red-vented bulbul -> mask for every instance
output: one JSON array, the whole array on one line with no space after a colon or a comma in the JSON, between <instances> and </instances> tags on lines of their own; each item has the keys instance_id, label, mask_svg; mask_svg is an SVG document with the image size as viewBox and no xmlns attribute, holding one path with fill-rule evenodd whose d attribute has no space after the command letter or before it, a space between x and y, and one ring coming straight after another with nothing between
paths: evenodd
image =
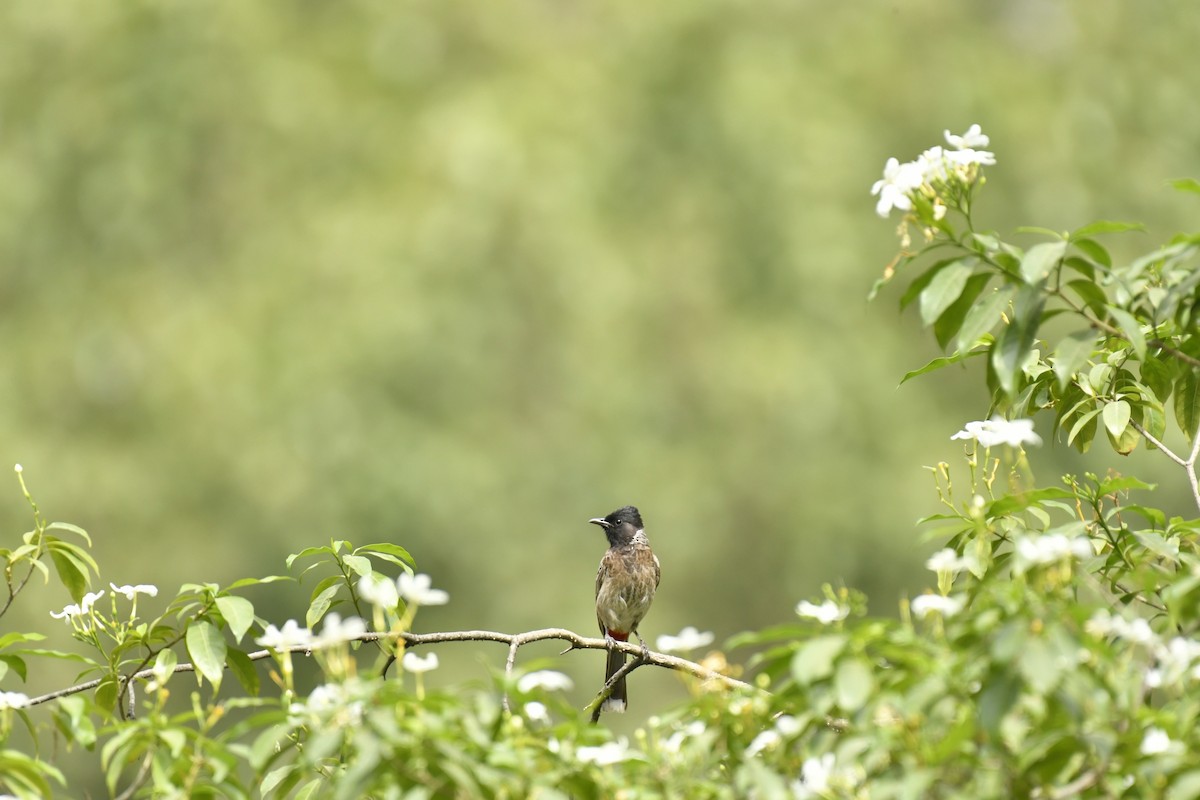
<instances>
[{"instance_id":1,"label":"red-vented bulbul","mask_svg":"<svg viewBox=\"0 0 1200 800\"><path fill-rule=\"evenodd\" d=\"M650 607L660 580L660 565L649 544L638 509L627 505L604 517L588 520L604 529L610 546L601 561L596 579L596 611L600 630L607 640L627 642L631 633L637 633L644 652L648 649L637 628ZM604 711L620 713L626 711L627 701L626 681L623 676L600 708ZM625 653L611 648L608 653L605 683L625 664Z\"/></svg>"}]
</instances>

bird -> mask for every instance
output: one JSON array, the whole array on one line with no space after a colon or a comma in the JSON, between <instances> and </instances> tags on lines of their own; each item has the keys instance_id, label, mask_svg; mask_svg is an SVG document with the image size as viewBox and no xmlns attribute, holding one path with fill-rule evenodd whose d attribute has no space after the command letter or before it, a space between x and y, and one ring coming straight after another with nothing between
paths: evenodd
<instances>
[{"instance_id":1,"label":"bird","mask_svg":"<svg viewBox=\"0 0 1200 800\"><path fill-rule=\"evenodd\" d=\"M639 510L633 506L624 506L601 518L590 519L588 523L597 525L605 531L609 546L600 563L595 584L596 613L600 630L609 646L606 668L605 685L625 665L625 653L613 647L616 641L627 642L631 633L636 633L641 644L644 658L648 658L648 648L638 629L653 600L660 581L660 563L650 546ZM603 703L600 710L622 714L628 706L626 679L622 677L614 686L610 695Z\"/></svg>"}]
</instances>

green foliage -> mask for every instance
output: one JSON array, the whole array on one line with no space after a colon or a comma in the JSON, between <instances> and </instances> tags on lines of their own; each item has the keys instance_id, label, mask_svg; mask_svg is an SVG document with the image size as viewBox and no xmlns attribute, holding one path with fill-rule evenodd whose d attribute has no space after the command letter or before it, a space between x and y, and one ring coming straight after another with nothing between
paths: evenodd
<instances>
[{"instance_id":1,"label":"green foliage","mask_svg":"<svg viewBox=\"0 0 1200 800\"><path fill-rule=\"evenodd\" d=\"M154 586L92 587L101 572L86 546L87 534L72 525L46 522L17 470L35 525L16 548L3 550L8 610L32 576L58 580L75 602L54 615L66 621L82 653L38 649L39 632L11 632L0 637L0 680L28 680L44 657L78 660L88 680L58 697L0 693L0 790L22 797L49 797L66 782L54 765L9 745L19 721L39 744L47 726L68 744L95 752L109 794L127 797L685 797L905 798L1198 796L1200 779L1189 755L1200 750L1200 547L1200 520L1171 516L1144 500L1156 487L1115 471L1066 476L1056 485L1037 484L1022 447L1039 443L1032 420L995 418L965 425L964 467L930 467L940 508L924 521L944 546L928 560L938 589L902 602L898 619L869 617L860 592L828 586L819 602L800 602L795 622L740 635L703 658L706 670L753 673L753 684L738 688L680 673L691 699L618 740L564 701L560 673L495 668L491 684L426 692L423 674L437 666L436 655L405 651L419 609L449 601L398 544L336 541L289 556L287 566L315 579L302 627L294 618L280 627L260 618L240 589L288 579L279 576L183 585L156 618L138 614ZM994 161L977 127L909 165L890 164L880 185L880 213L902 210L900 270L885 277L907 280L909 265L933 258L901 294L948 354L904 380L983 354L992 409L1018 418L1051 411L1056 432L1084 450L1102 430L1116 454L1151 445L1176 464L1200 509L1196 464L1200 453L1199 237L1182 236L1128 263L1114 259L1096 237L1136 229L1133 224L1101 222L1022 248L976 231L973 216L983 169ZM1171 415L1191 449L1177 454L1164 438ZM296 659L311 659L320 679L311 690L296 675ZM923 250L911 251L910 228L926 240ZM746 652L744 667L729 664L726 652ZM258 652L241 649L257 627ZM227 670L236 676L241 693L222 683Z\"/></svg>"}]
</instances>

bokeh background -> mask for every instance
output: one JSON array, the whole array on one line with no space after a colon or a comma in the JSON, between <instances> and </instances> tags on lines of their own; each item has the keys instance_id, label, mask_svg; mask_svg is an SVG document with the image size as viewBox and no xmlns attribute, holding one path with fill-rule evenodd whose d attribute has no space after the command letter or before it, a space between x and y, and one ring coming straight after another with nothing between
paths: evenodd
<instances>
[{"instance_id":1,"label":"bokeh background","mask_svg":"<svg viewBox=\"0 0 1200 800\"><path fill-rule=\"evenodd\" d=\"M977 121L998 153L977 211L980 224L1009 234L1020 224L1069 229L1097 218L1145 220L1150 230L1110 242L1126 258L1196 224L1196 198L1169 191L1166 180L1200 174L1200 71L1194 68L1200 18L1185 0L1135 4L1117 0L653 2L141 2L9 0L0 12L0 463L18 462L47 515L88 528L107 580L161 585L282 573L287 554L335 538L403 543L453 602L421 613L418 629L593 627L592 582L604 538L585 521L629 502L641 506L665 576L644 631L650 638L692 624L721 636L787 619L827 581L867 591L875 613L894 615L899 597L930 585L921 563L935 547L912 524L937 506L927 465L961 456L949 434L988 411L979 374L958 368L897 388L901 375L938 355L929 335L897 308L895 287L868 306L865 294L896 250L895 223L876 218L868 191L889 155L906 159ZM302 617L311 583L248 590L268 620ZM443 648L440 680L484 679L503 651ZM1120 465L1163 484L1157 502L1183 512L1182 482L1161 459L1136 456ZM67 636L45 613L69 598L40 588L5 623ZM680 697L671 677L637 674L632 691L636 712ZM11 541L29 527L29 511L12 479L0 494L0 519ZM581 704L598 684L602 656L575 653L554 663L577 678ZM1050 442L1033 459L1044 483L1089 464Z\"/></svg>"}]
</instances>

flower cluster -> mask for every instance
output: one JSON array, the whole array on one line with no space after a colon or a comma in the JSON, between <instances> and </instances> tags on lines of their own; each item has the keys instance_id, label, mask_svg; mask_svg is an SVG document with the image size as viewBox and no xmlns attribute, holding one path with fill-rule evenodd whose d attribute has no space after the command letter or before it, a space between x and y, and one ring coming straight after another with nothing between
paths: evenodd
<instances>
[{"instance_id":1,"label":"flower cluster","mask_svg":"<svg viewBox=\"0 0 1200 800\"><path fill-rule=\"evenodd\" d=\"M953 435L950 440L974 440L985 448L989 448L1002 444L1012 447L1019 447L1027 444L1036 446L1042 444L1042 439L1033 431L1033 421L1029 419L1006 420L1001 417L994 417L990 420L967 422L963 429Z\"/></svg>"},{"instance_id":2,"label":"flower cluster","mask_svg":"<svg viewBox=\"0 0 1200 800\"><path fill-rule=\"evenodd\" d=\"M366 601L380 608L394 609L401 598L411 605L423 606L444 605L450 600L447 591L432 588L432 579L426 574L413 575L403 572L394 582L377 574L364 577L358 583L358 593Z\"/></svg>"},{"instance_id":3,"label":"flower cluster","mask_svg":"<svg viewBox=\"0 0 1200 800\"><path fill-rule=\"evenodd\" d=\"M977 180L979 167L996 164L994 154L980 148L988 146L989 137L983 134L978 124L973 124L962 136L955 135L946 130L944 135L949 148L935 146L925 150L915 161L900 163L895 157L887 160L882 178L873 185L871 194L879 197L876 210L880 217L888 217L893 209L909 212L914 208L914 200L920 195L932 205L934 220L940 220L945 215L947 207L943 190L949 185L969 186Z\"/></svg>"},{"instance_id":4,"label":"flower cluster","mask_svg":"<svg viewBox=\"0 0 1200 800\"><path fill-rule=\"evenodd\" d=\"M796 613L802 617L814 619L823 625L827 625L846 618L850 610L832 600L828 600L819 605L806 601L802 601L797 605Z\"/></svg>"},{"instance_id":5,"label":"flower cluster","mask_svg":"<svg viewBox=\"0 0 1200 800\"><path fill-rule=\"evenodd\" d=\"M1147 620L1137 617L1130 620L1105 610L1100 610L1087 621L1085 628L1089 634L1099 637L1110 637L1148 650L1155 657L1154 666L1145 672L1144 685L1147 689L1182 686L1185 682L1200 681L1200 642L1183 636L1175 636L1166 640L1154 632Z\"/></svg>"},{"instance_id":6,"label":"flower cluster","mask_svg":"<svg viewBox=\"0 0 1200 800\"><path fill-rule=\"evenodd\" d=\"M1061 533L1048 533L1038 536L1026 536L1016 540L1014 562L1018 571L1022 572L1030 567L1057 563L1070 560L1084 559L1094 555L1093 547L1087 537L1071 537Z\"/></svg>"},{"instance_id":7,"label":"flower cluster","mask_svg":"<svg viewBox=\"0 0 1200 800\"><path fill-rule=\"evenodd\" d=\"M701 632L693 626L686 626L677 636L667 635L662 635L657 638L656 643L657 649L666 653L685 653L708 646L714 641L714 634L710 632Z\"/></svg>"}]
</instances>

